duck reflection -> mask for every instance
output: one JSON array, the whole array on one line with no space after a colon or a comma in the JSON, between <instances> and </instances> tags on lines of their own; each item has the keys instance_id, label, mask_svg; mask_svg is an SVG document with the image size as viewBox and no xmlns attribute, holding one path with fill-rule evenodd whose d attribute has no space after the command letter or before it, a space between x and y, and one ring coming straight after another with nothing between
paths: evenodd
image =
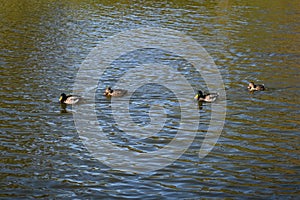
<instances>
[{"instance_id":1,"label":"duck reflection","mask_svg":"<svg viewBox=\"0 0 300 200\"><path fill-rule=\"evenodd\" d=\"M66 109L67 105L68 104L63 103L59 104L61 105L61 109L60 112L63 113L68 113Z\"/></svg>"}]
</instances>

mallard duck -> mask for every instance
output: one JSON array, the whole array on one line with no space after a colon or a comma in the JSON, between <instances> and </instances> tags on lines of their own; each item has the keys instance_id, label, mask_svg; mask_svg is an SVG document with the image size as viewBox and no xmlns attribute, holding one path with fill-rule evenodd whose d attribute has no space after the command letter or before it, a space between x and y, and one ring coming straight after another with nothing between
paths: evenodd
<instances>
[{"instance_id":1,"label":"mallard duck","mask_svg":"<svg viewBox=\"0 0 300 200\"><path fill-rule=\"evenodd\" d=\"M200 102L210 102L210 103L215 101L217 99L218 95L219 94L203 94L203 93L200 89L194 98L196 100Z\"/></svg>"},{"instance_id":2,"label":"mallard duck","mask_svg":"<svg viewBox=\"0 0 300 200\"><path fill-rule=\"evenodd\" d=\"M250 82L248 86L248 90L251 91L261 91L265 90L265 89L264 85L255 85L254 82Z\"/></svg>"},{"instance_id":3,"label":"mallard duck","mask_svg":"<svg viewBox=\"0 0 300 200\"><path fill-rule=\"evenodd\" d=\"M119 97L124 96L127 92L127 90L117 89L113 90L113 89L110 88L112 87L108 87L108 89L107 87L104 93L105 96L109 97L113 96L114 97Z\"/></svg>"},{"instance_id":4,"label":"mallard duck","mask_svg":"<svg viewBox=\"0 0 300 200\"><path fill-rule=\"evenodd\" d=\"M68 104L72 105L78 103L81 99L81 97L74 95L67 95L64 93L62 93L59 99L60 103L64 104Z\"/></svg>"}]
</instances>

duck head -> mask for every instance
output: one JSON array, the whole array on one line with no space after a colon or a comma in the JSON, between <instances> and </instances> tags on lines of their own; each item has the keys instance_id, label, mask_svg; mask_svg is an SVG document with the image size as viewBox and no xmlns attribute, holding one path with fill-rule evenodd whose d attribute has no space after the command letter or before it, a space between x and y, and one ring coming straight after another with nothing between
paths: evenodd
<instances>
[{"instance_id":1,"label":"duck head","mask_svg":"<svg viewBox=\"0 0 300 200\"><path fill-rule=\"evenodd\" d=\"M112 91L111 87L107 87L104 93L105 96L111 95L112 92L113 94L113 89Z\"/></svg>"},{"instance_id":2,"label":"duck head","mask_svg":"<svg viewBox=\"0 0 300 200\"><path fill-rule=\"evenodd\" d=\"M59 99L59 100L62 104L66 99L67 97L65 93L62 93Z\"/></svg>"},{"instance_id":3,"label":"duck head","mask_svg":"<svg viewBox=\"0 0 300 200\"><path fill-rule=\"evenodd\" d=\"M252 90L256 87L255 86L254 82L250 82L248 86L249 91L250 90Z\"/></svg>"},{"instance_id":4,"label":"duck head","mask_svg":"<svg viewBox=\"0 0 300 200\"><path fill-rule=\"evenodd\" d=\"M202 91L200 89L197 94L196 94L194 98L195 100L199 100L199 98L203 98L204 96Z\"/></svg>"}]
</instances>

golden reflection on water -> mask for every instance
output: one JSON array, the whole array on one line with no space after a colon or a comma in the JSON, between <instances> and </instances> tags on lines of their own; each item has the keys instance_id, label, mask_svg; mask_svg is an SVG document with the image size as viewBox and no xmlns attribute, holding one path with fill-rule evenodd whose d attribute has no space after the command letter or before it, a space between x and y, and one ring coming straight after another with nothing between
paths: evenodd
<instances>
[{"instance_id":1,"label":"golden reflection on water","mask_svg":"<svg viewBox=\"0 0 300 200\"><path fill-rule=\"evenodd\" d=\"M221 196L231 198L242 198L246 195L250 198L295 198L299 183L297 175L299 174L299 99L299 33L298 19L299 7L296 1L195 1L191 2L175 1L162 2L102 1L77 0L65 1L34 1L12 0L0 2L1 27L0 55L2 86L0 105L3 117L1 125L1 164L4 184L2 188L6 196L13 198L27 194L29 198L42 196L86 198L85 193L95 198L101 196L123 198L133 194L140 198L147 198L147 194L159 194L166 197L192 198ZM227 93L228 110L225 127L217 145L209 156L200 161L196 155L210 119L210 105L199 105L199 111L202 119L196 141L182 158L164 170L143 176L130 175L108 169L89 157L89 153L82 145L75 130L70 108L60 108L57 98L61 92L71 92L74 78L80 64L97 41L120 31L138 27L151 25L175 29L191 36L206 48L217 64L223 76ZM251 94L245 89L249 80L265 84L268 90ZM192 77L198 87L206 87L201 77ZM161 138L153 136L154 147ZM117 133L111 128L108 134L114 137ZM104 107L110 103L98 102ZM136 148L129 145L128 150ZM166 136L166 140L172 139Z\"/></svg>"}]
</instances>

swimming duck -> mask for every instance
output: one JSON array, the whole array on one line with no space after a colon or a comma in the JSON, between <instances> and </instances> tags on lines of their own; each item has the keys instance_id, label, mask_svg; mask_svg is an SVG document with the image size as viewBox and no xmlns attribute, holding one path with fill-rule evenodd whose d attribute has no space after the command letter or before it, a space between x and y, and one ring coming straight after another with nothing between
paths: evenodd
<instances>
[{"instance_id":1,"label":"swimming duck","mask_svg":"<svg viewBox=\"0 0 300 200\"><path fill-rule=\"evenodd\" d=\"M64 104L68 104L72 105L77 103L82 99L78 96L74 95L67 95L64 93L62 93L59 99L60 103Z\"/></svg>"},{"instance_id":2,"label":"swimming duck","mask_svg":"<svg viewBox=\"0 0 300 200\"><path fill-rule=\"evenodd\" d=\"M200 89L194 98L196 100L200 102L210 102L210 103L215 101L217 99L218 95L219 94L203 94L203 93Z\"/></svg>"},{"instance_id":3,"label":"swimming duck","mask_svg":"<svg viewBox=\"0 0 300 200\"><path fill-rule=\"evenodd\" d=\"M254 82L250 82L248 86L248 90L251 91L261 91L265 90L265 89L264 85L255 85Z\"/></svg>"},{"instance_id":4,"label":"swimming duck","mask_svg":"<svg viewBox=\"0 0 300 200\"><path fill-rule=\"evenodd\" d=\"M113 96L114 97L120 97L124 96L127 92L127 90L117 89L114 90L110 88L112 87L108 87L108 89L107 87L104 93L105 96L109 97Z\"/></svg>"}]
</instances>

